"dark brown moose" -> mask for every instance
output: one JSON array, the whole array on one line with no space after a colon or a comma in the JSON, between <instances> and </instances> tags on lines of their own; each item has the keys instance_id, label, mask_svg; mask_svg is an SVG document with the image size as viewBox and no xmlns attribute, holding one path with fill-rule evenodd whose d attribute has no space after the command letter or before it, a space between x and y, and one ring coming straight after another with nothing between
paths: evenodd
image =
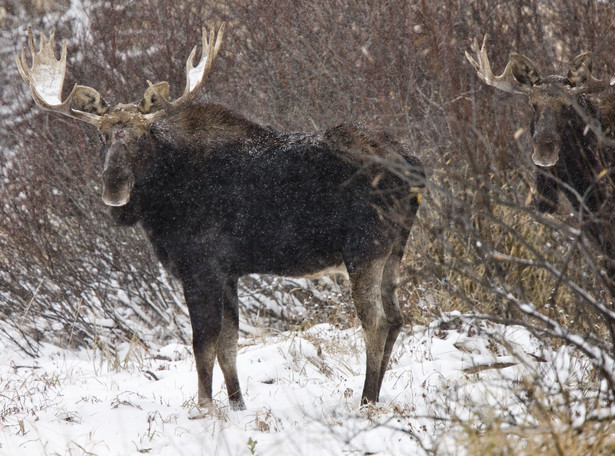
<instances>
[{"instance_id":1,"label":"dark brown moose","mask_svg":"<svg viewBox=\"0 0 615 456\"><path fill-rule=\"evenodd\" d=\"M142 224L160 261L181 280L193 330L193 346L197 369L199 404L207 408L212 402L212 372L216 356L222 370L231 406L235 409L245 409L236 369L238 326L237 281L247 273L268 273L293 276L313 275L331 268L345 268L351 281L353 299L363 328L366 345L366 373L361 403L377 401L392 349L403 322L396 294L403 251L418 207L425 176L420 162L409 153L405 146L383 133L359 125L343 124L315 134L291 134L258 125L218 105L193 102L211 71L223 37L224 25L216 33L203 30L201 59L194 67L195 47L187 60L185 92L175 101L169 101L169 83L149 84L140 103L109 106L94 88L76 85L65 100L60 99L66 67L66 42L59 61L55 57L53 32L46 43L43 35L39 52L35 50L31 29L28 38L33 61L30 69L24 52L16 58L20 73L39 106L95 125L103 145L102 198L119 224Z\"/></svg>"},{"instance_id":2,"label":"dark brown moose","mask_svg":"<svg viewBox=\"0 0 615 456\"><path fill-rule=\"evenodd\" d=\"M607 286L615 291L615 200L614 196L615 134L615 89L609 84L596 79L592 75L593 60L590 52L581 53L572 61L566 76L552 75L542 77L533 62L525 56L512 53L503 73L498 76L493 76L486 49L486 36L480 49L475 39L472 46L473 56L466 52L466 57L475 68L480 79L487 84L503 91L527 95L534 112L530 126L533 148L532 160L539 168L536 185L539 196L538 208L544 212L554 212L557 207L559 190L563 192L579 215L582 230L599 249L605 258Z\"/></svg>"}]
</instances>

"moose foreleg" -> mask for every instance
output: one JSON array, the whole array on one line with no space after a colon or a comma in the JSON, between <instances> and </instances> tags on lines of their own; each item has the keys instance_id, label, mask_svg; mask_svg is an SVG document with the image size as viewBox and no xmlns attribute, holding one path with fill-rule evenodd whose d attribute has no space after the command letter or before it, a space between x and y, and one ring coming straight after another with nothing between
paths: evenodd
<instances>
[{"instance_id":1,"label":"moose foreleg","mask_svg":"<svg viewBox=\"0 0 615 456\"><path fill-rule=\"evenodd\" d=\"M223 289L220 285L210 281L206 282L193 280L183 280L185 298L189 311L193 334L193 348L198 378L198 405L209 409L212 403L212 377L218 341L222 329L223 311Z\"/></svg>"}]
</instances>

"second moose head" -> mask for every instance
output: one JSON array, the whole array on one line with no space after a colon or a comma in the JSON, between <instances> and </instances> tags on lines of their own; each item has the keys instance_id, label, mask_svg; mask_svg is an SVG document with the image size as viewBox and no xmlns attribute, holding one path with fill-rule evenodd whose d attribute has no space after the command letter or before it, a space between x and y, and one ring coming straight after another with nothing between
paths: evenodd
<instances>
[{"instance_id":1,"label":"second moose head","mask_svg":"<svg viewBox=\"0 0 615 456\"><path fill-rule=\"evenodd\" d=\"M585 52L577 56L571 63L566 76L552 75L543 77L533 62L523 55L512 53L503 73L498 76L493 75L486 51L485 39L480 49L475 41L472 48L475 53L476 60L466 52L466 57L475 68L479 77L487 84L505 92L526 94L533 109L533 115L530 127L532 136L533 149L532 160L536 165L546 167L553 166L559 160L561 147L568 147L565 141L576 141L581 138L567 137L565 132L580 127L581 131L585 126L585 121L592 113L584 113L578 103L578 96L586 94L590 89L589 85L597 82L592 77L593 60L591 52ZM579 119L579 125L567 125Z\"/></svg>"},{"instance_id":2,"label":"second moose head","mask_svg":"<svg viewBox=\"0 0 615 456\"><path fill-rule=\"evenodd\" d=\"M615 161L615 89L609 84L592 77L593 61L591 52L584 52L573 59L565 74L543 76L531 60L523 55L512 53L502 74L498 76L493 75L487 54L486 37L480 48L475 40L472 46L473 56L466 52L466 56L483 82L502 91L527 95L533 111L530 127L533 149L532 160L539 168L536 183L539 199L538 206L541 211L552 212L557 208L559 190L564 193L581 218L583 230L606 257L606 267L611 289L615 289L615 201L613 197Z\"/></svg>"}]
</instances>

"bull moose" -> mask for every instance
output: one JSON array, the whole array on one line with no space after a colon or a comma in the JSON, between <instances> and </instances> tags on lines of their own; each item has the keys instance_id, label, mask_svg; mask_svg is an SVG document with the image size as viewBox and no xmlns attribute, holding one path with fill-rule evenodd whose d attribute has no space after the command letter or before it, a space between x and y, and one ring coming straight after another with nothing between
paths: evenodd
<instances>
[{"instance_id":1,"label":"bull moose","mask_svg":"<svg viewBox=\"0 0 615 456\"><path fill-rule=\"evenodd\" d=\"M536 180L536 186L539 197L538 206L541 211L551 213L557 209L559 191L563 192L579 216L582 230L605 257L607 286L615 291L615 200L614 195L615 147L615 91L609 83L604 83L592 76L593 58L590 52L583 53L574 58L565 76L555 75L541 76L536 66L529 58L516 53L512 53L503 73L498 76L493 75L487 54L485 37L480 49L475 39L472 46L474 57L466 51L466 57L476 70L480 79L487 84L505 92L527 95L533 111L530 127L533 148L532 161L539 169Z\"/></svg>"},{"instance_id":2,"label":"bull moose","mask_svg":"<svg viewBox=\"0 0 615 456\"><path fill-rule=\"evenodd\" d=\"M408 148L385 133L361 125L344 124L313 134L279 132L251 121L217 104L202 104L194 101L206 81L219 50L225 26L202 31L202 57L194 67L196 45L186 62L186 87L180 98L170 101L168 82L150 83L139 104L120 104L110 107L95 89L77 84L63 101L61 95L66 68L66 42L58 61L55 56L53 31L47 41L42 34L40 48L36 53L31 27L28 32L33 65L29 67L25 52L15 57L21 75L38 106L97 126L102 146L102 199L119 225L141 224L159 260L181 281L193 332L193 347L198 377L198 403L209 408L212 400L212 373L216 356L222 370L231 408L245 409L236 369L238 326L237 279L249 273L268 273L293 276L312 275L335 268L346 270L350 280L354 304L362 324L366 348L366 372L361 403L376 402L394 343L403 324L396 293L403 253L419 204L426 177L420 161L409 153Z\"/></svg>"}]
</instances>

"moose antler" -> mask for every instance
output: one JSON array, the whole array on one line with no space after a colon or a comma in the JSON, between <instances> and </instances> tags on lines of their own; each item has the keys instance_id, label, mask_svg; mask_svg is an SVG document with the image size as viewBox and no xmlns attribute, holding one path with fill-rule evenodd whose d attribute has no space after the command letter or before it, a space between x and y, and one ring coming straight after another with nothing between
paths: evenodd
<instances>
[{"instance_id":1,"label":"moose antler","mask_svg":"<svg viewBox=\"0 0 615 456\"><path fill-rule=\"evenodd\" d=\"M534 65L528 58L519 54L512 53L503 73L499 76L495 76L492 72L486 49L487 34L485 35L481 48L475 38L470 48L476 56L476 61L466 50L465 55L468 60L476 70L479 77L483 82L500 90L511 93L525 93L529 92L531 85L538 81L539 77Z\"/></svg>"},{"instance_id":2,"label":"moose antler","mask_svg":"<svg viewBox=\"0 0 615 456\"><path fill-rule=\"evenodd\" d=\"M197 50L197 46L194 47L187 60L186 65L186 85L183 94L176 100L171 102L161 94L162 107L168 115L177 111L194 100L203 86L212 69L212 65L220 48L225 28L225 23L221 23L216 36L214 27L211 28L208 40L206 28L202 28L202 55L199 63L194 67L193 62ZM149 80L150 89L158 90Z\"/></svg>"},{"instance_id":3,"label":"moose antler","mask_svg":"<svg viewBox=\"0 0 615 456\"><path fill-rule=\"evenodd\" d=\"M41 32L40 49L37 53L35 49L32 28L28 26L29 45L32 56L32 68L28 67L24 48L20 59L15 52L15 57L20 75L28 85L34 100L43 109L60 113L95 125L99 124L101 116L93 113L72 109L71 105L76 97L82 101L100 96L96 90L85 86L75 85L68 97L62 102L61 95L66 69L66 41L63 42L60 60L56 60L53 48L54 44L54 31L50 35L49 40L45 43L45 36Z\"/></svg>"}]
</instances>

